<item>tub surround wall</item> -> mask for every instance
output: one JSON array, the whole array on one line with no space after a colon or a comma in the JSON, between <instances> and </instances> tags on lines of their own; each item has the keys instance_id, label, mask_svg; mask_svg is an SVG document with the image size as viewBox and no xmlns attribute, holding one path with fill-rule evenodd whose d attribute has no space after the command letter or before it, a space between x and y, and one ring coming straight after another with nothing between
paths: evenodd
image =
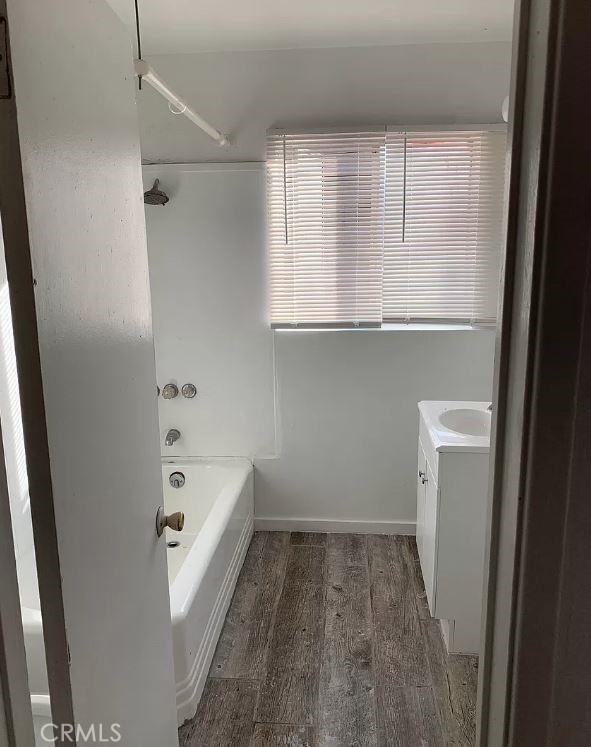
<instances>
[{"instance_id":1,"label":"tub surround wall","mask_svg":"<svg viewBox=\"0 0 591 747\"><path fill-rule=\"evenodd\" d=\"M171 200L165 207L146 206L146 214L158 383L162 387L171 380L180 387L187 382L194 383L199 392L194 399L186 399L180 395L172 400L159 399L162 456L247 456L275 454L273 362L273 341L266 319L264 167L260 164L189 166L144 167L144 183L149 186L157 176ZM180 429L181 437L171 448L164 445L165 432L172 427Z\"/></svg>"}]
</instances>

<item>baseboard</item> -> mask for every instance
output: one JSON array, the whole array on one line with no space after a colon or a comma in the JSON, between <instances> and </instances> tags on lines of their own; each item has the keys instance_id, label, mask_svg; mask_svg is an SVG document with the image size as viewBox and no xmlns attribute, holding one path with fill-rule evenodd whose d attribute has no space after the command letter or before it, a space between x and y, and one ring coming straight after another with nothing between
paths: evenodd
<instances>
[{"instance_id":1,"label":"baseboard","mask_svg":"<svg viewBox=\"0 0 591 747\"><path fill-rule=\"evenodd\" d=\"M285 517L255 517L255 530L264 531L320 532L327 533L353 533L399 535L416 535L416 521L369 521L295 518Z\"/></svg>"},{"instance_id":2,"label":"baseboard","mask_svg":"<svg viewBox=\"0 0 591 747\"><path fill-rule=\"evenodd\" d=\"M251 515L243 528L233 556L212 611L205 632L188 678L183 682L177 685L177 718L179 727L194 715L198 706L209 670L211 662L244 559L250 543L254 527Z\"/></svg>"}]
</instances>

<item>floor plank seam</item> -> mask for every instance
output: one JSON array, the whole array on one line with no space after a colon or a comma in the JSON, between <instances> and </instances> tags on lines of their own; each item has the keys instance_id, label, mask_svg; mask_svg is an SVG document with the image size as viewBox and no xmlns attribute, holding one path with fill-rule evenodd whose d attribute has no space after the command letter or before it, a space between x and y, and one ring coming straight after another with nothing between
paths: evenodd
<instances>
[{"instance_id":1,"label":"floor plank seam","mask_svg":"<svg viewBox=\"0 0 591 747\"><path fill-rule=\"evenodd\" d=\"M246 677L242 675L230 675L232 674L219 675L215 673L209 672L206 679L219 680L242 680L250 682L258 683L260 684L262 680L258 677Z\"/></svg>"},{"instance_id":2,"label":"floor plank seam","mask_svg":"<svg viewBox=\"0 0 591 747\"><path fill-rule=\"evenodd\" d=\"M365 572L368 589L368 593L370 605L370 618L371 624L370 628L371 648L371 663L373 683L372 702L373 702L374 720L376 729L375 740L377 745L379 736L378 692L378 669L376 664L375 620L371 586L372 588L370 569L369 546L368 535L364 535L365 563Z\"/></svg>"},{"instance_id":3,"label":"floor plank seam","mask_svg":"<svg viewBox=\"0 0 591 747\"><path fill-rule=\"evenodd\" d=\"M214 677L208 676L207 680L213 680L216 682L242 682L250 684L259 684L259 680L254 679L250 678L225 676L226 677Z\"/></svg>"},{"instance_id":4,"label":"floor plank seam","mask_svg":"<svg viewBox=\"0 0 591 747\"><path fill-rule=\"evenodd\" d=\"M326 626L327 622L326 613L327 606L329 578L328 569L329 543L328 538L324 547L323 565L323 601L322 610L324 619L323 621L321 637L319 649L319 662L318 675L316 685L315 709L313 720L313 726L316 730L319 726L319 713L321 692L322 672L322 664L325 646L326 636Z\"/></svg>"},{"instance_id":5,"label":"floor plank seam","mask_svg":"<svg viewBox=\"0 0 591 747\"><path fill-rule=\"evenodd\" d=\"M292 722L276 721L262 721L257 719L253 722L256 727L256 725L273 726L287 726L295 728L314 728L314 726L309 724L296 723Z\"/></svg>"}]
</instances>

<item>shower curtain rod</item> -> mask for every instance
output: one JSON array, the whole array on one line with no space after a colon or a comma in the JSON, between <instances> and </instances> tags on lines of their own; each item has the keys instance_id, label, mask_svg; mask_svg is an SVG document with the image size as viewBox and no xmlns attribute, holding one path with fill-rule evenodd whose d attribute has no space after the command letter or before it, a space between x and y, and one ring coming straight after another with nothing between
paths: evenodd
<instances>
[{"instance_id":1,"label":"shower curtain rod","mask_svg":"<svg viewBox=\"0 0 591 747\"><path fill-rule=\"evenodd\" d=\"M228 137L212 126L183 101L160 77L146 61L139 59L134 61L135 74L143 81L149 84L165 98L172 105L178 109L178 114L182 114L188 118L221 146L229 145Z\"/></svg>"}]
</instances>

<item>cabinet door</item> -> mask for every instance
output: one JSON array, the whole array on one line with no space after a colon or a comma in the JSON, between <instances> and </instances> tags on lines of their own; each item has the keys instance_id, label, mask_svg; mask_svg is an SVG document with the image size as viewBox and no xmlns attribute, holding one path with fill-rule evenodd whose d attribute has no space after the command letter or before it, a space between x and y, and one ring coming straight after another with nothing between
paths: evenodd
<instances>
[{"instance_id":1,"label":"cabinet door","mask_svg":"<svg viewBox=\"0 0 591 747\"><path fill-rule=\"evenodd\" d=\"M417 489L417 512L416 539L419 557L423 563L423 551L425 528L425 501L426 485L423 481L426 475L427 465L425 454L420 439L418 445Z\"/></svg>"},{"instance_id":2,"label":"cabinet door","mask_svg":"<svg viewBox=\"0 0 591 747\"><path fill-rule=\"evenodd\" d=\"M438 511L438 487L434 476L428 464L426 470L425 497L424 508L421 564L427 597L431 614L435 616L436 576L437 515Z\"/></svg>"}]
</instances>

